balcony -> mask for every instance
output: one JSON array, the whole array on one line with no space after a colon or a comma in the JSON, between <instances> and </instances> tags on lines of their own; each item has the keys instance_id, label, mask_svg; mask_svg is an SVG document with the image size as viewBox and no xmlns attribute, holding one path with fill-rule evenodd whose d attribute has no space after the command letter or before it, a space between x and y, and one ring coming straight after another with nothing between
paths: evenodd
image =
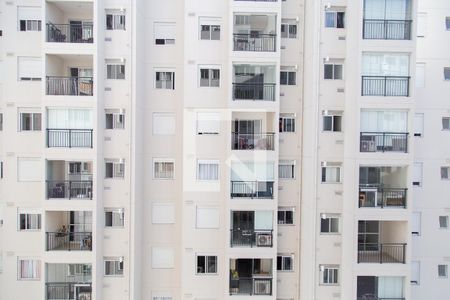
<instances>
[{"instance_id":1,"label":"balcony","mask_svg":"<svg viewBox=\"0 0 450 300\"><path fill-rule=\"evenodd\" d=\"M235 33L233 36L234 51L239 51L262 52L276 52L276 42L277 36L274 34L242 34Z\"/></svg>"},{"instance_id":2,"label":"balcony","mask_svg":"<svg viewBox=\"0 0 450 300\"><path fill-rule=\"evenodd\" d=\"M367 96L400 97L409 97L410 83L410 76L362 76L362 96Z\"/></svg>"},{"instance_id":3,"label":"balcony","mask_svg":"<svg viewBox=\"0 0 450 300\"><path fill-rule=\"evenodd\" d=\"M58 147L69 148L93 148L93 129L47 129L47 147L50 148Z\"/></svg>"},{"instance_id":4,"label":"balcony","mask_svg":"<svg viewBox=\"0 0 450 300\"><path fill-rule=\"evenodd\" d=\"M46 232L47 247L46 250L49 251L92 251L92 232Z\"/></svg>"},{"instance_id":5,"label":"balcony","mask_svg":"<svg viewBox=\"0 0 450 300\"><path fill-rule=\"evenodd\" d=\"M276 52L276 42L277 38L276 34L277 28L276 15L264 15L260 14L256 15L252 14L234 14L233 35L233 39L234 51L265 52Z\"/></svg>"},{"instance_id":6,"label":"balcony","mask_svg":"<svg viewBox=\"0 0 450 300\"><path fill-rule=\"evenodd\" d=\"M360 152L395 152L408 153L408 133L381 132L360 132Z\"/></svg>"},{"instance_id":7,"label":"balcony","mask_svg":"<svg viewBox=\"0 0 450 300\"><path fill-rule=\"evenodd\" d=\"M391 188L369 187L359 187L359 207L362 208L372 207L385 208L406 208L406 202L407 188Z\"/></svg>"},{"instance_id":8,"label":"balcony","mask_svg":"<svg viewBox=\"0 0 450 300\"><path fill-rule=\"evenodd\" d=\"M92 285L91 264L46 264L46 279L45 288L46 300L81 300L92 299Z\"/></svg>"},{"instance_id":9,"label":"balcony","mask_svg":"<svg viewBox=\"0 0 450 300\"><path fill-rule=\"evenodd\" d=\"M62 43L93 43L93 26L92 22L86 23L79 22L75 24L58 24L48 23L46 24L47 34L47 42Z\"/></svg>"},{"instance_id":10,"label":"balcony","mask_svg":"<svg viewBox=\"0 0 450 300\"><path fill-rule=\"evenodd\" d=\"M47 161L47 179L46 183L47 187L47 199L86 200L91 200L93 195L92 164L91 162L56 161Z\"/></svg>"},{"instance_id":11,"label":"balcony","mask_svg":"<svg viewBox=\"0 0 450 300\"><path fill-rule=\"evenodd\" d=\"M358 254L357 261L358 263L399 264L406 264L406 242L402 242L408 237L407 222L399 221L368 221L362 220L358 222Z\"/></svg>"},{"instance_id":12,"label":"balcony","mask_svg":"<svg viewBox=\"0 0 450 300\"><path fill-rule=\"evenodd\" d=\"M231 237L231 247L272 247L273 245L272 241L273 235L273 230L257 230L247 229L249 230L243 229L230 229Z\"/></svg>"},{"instance_id":13,"label":"balcony","mask_svg":"<svg viewBox=\"0 0 450 300\"><path fill-rule=\"evenodd\" d=\"M82 96L93 96L93 77L73 77L51 76L46 76L46 91L47 95Z\"/></svg>"},{"instance_id":14,"label":"balcony","mask_svg":"<svg viewBox=\"0 0 450 300\"><path fill-rule=\"evenodd\" d=\"M233 90L232 92L233 100L260 101L276 101L276 85L275 66L242 65L233 65L234 72L233 75Z\"/></svg>"},{"instance_id":15,"label":"balcony","mask_svg":"<svg viewBox=\"0 0 450 300\"><path fill-rule=\"evenodd\" d=\"M259 210L257 211L231 211L231 217L230 242L230 247L273 247L273 215L272 211L267 211Z\"/></svg>"},{"instance_id":16,"label":"balcony","mask_svg":"<svg viewBox=\"0 0 450 300\"><path fill-rule=\"evenodd\" d=\"M267 296L272 296L272 259L230 259L230 281L229 288L230 295Z\"/></svg>"},{"instance_id":17,"label":"balcony","mask_svg":"<svg viewBox=\"0 0 450 300\"><path fill-rule=\"evenodd\" d=\"M411 40L411 28L412 20L399 20L377 19L363 19L363 39L391 40Z\"/></svg>"},{"instance_id":18,"label":"balcony","mask_svg":"<svg viewBox=\"0 0 450 300\"><path fill-rule=\"evenodd\" d=\"M264 199L273 199L274 194L273 190L274 186L274 181L231 181L231 198L241 198Z\"/></svg>"},{"instance_id":19,"label":"balcony","mask_svg":"<svg viewBox=\"0 0 450 300\"><path fill-rule=\"evenodd\" d=\"M275 133L262 133L246 134L234 132L232 134L232 150L274 150L274 139Z\"/></svg>"},{"instance_id":20,"label":"balcony","mask_svg":"<svg viewBox=\"0 0 450 300\"><path fill-rule=\"evenodd\" d=\"M405 300L404 295L404 277L394 276L382 276L378 277L374 276L357 276L357 300Z\"/></svg>"}]
</instances>

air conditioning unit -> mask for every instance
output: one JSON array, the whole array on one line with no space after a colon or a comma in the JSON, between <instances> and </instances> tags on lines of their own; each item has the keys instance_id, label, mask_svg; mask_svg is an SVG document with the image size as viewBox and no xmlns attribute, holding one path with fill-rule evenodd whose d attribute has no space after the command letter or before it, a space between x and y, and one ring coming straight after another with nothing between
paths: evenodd
<instances>
[{"instance_id":1,"label":"air conditioning unit","mask_svg":"<svg viewBox=\"0 0 450 300\"><path fill-rule=\"evenodd\" d=\"M270 233L256 233L256 242L258 247L268 247L272 246L272 234Z\"/></svg>"},{"instance_id":2,"label":"air conditioning unit","mask_svg":"<svg viewBox=\"0 0 450 300\"><path fill-rule=\"evenodd\" d=\"M255 280L254 283L254 295L270 295L271 293L271 281L269 280Z\"/></svg>"},{"instance_id":3,"label":"air conditioning unit","mask_svg":"<svg viewBox=\"0 0 450 300\"><path fill-rule=\"evenodd\" d=\"M371 140L362 140L361 143L361 152L375 152L376 150L376 146L375 141Z\"/></svg>"}]
</instances>

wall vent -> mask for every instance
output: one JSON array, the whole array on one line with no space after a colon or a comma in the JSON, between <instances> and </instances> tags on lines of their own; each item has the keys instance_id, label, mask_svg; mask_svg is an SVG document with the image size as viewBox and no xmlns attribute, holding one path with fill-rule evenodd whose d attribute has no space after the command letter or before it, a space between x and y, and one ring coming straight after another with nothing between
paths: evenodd
<instances>
[{"instance_id":1,"label":"wall vent","mask_svg":"<svg viewBox=\"0 0 450 300\"><path fill-rule=\"evenodd\" d=\"M112 38L110 37L105 37L105 42L111 42L112 40Z\"/></svg>"}]
</instances>

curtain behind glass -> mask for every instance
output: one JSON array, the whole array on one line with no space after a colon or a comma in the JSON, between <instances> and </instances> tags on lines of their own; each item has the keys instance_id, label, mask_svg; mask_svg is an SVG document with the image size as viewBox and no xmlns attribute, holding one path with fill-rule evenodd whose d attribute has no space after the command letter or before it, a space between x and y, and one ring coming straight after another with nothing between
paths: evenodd
<instances>
[{"instance_id":1,"label":"curtain behind glass","mask_svg":"<svg viewBox=\"0 0 450 300\"><path fill-rule=\"evenodd\" d=\"M399 133L403 132L407 132L407 112L401 111L361 111L361 132L397 132Z\"/></svg>"},{"instance_id":2,"label":"curtain behind glass","mask_svg":"<svg viewBox=\"0 0 450 300\"><path fill-rule=\"evenodd\" d=\"M88 109L48 109L48 128L53 129L93 129L92 111Z\"/></svg>"},{"instance_id":3,"label":"curtain behind glass","mask_svg":"<svg viewBox=\"0 0 450 300\"><path fill-rule=\"evenodd\" d=\"M401 277L379 277L378 280L378 297L381 298L390 298L399 299L403 298L403 278Z\"/></svg>"}]
</instances>

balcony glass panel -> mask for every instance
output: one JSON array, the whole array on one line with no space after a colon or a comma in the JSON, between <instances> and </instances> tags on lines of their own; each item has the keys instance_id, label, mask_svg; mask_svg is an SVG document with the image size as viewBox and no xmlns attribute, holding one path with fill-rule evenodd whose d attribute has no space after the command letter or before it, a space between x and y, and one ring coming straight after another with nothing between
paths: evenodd
<instances>
[{"instance_id":1,"label":"balcony glass panel","mask_svg":"<svg viewBox=\"0 0 450 300\"><path fill-rule=\"evenodd\" d=\"M236 14L234 17L234 30L233 35L234 51L247 51L268 52L272 52L276 51L276 33L277 27L275 15L262 15Z\"/></svg>"},{"instance_id":2,"label":"balcony glass panel","mask_svg":"<svg viewBox=\"0 0 450 300\"><path fill-rule=\"evenodd\" d=\"M234 65L233 70L233 100L271 101L275 101L276 81L275 66L238 65Z\"/></svg>"}]
</instances>

